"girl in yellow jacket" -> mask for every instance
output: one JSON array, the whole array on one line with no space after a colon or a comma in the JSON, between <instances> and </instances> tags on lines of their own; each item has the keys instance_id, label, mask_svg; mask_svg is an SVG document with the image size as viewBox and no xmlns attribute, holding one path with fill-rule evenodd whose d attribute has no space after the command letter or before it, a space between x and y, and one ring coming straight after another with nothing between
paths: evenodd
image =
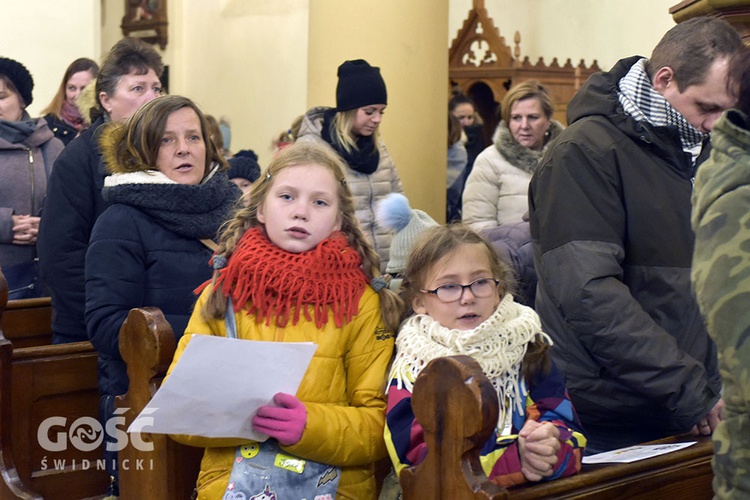
<instances>
[{"instance_id":1,"label":"girl in yellow jacket","mask_svg":"<svg viewBox=\"0 0 750 500\"><path fill-rule=\"evenodd\" d=\"M213 259L215 272L209 285L202 291L169 371L174 367L193 334L227 336L226 318L235 319L237 338L263 341L314 342L318 347L296 395L277 393L273 405L263 406L252 419L254 429L275 439L286 454L336 467L340 472L336 499L364 499L376 497L372 463L388 455L382 438L386 403L384 392L387 366L391 358L399 301L379 276L379 258L358 227L340 159L325 148L311 144L295 144L281 150L252 189L247 208L240 209L224 231ZM247 440L173 436L182 443L206 448L197 484L198 499L221 499L227 490L237 447L255 445ZM235 312L227 317L228 302ZM274 493L272 484L265 495Z\"/></svg>"}]
</instances>

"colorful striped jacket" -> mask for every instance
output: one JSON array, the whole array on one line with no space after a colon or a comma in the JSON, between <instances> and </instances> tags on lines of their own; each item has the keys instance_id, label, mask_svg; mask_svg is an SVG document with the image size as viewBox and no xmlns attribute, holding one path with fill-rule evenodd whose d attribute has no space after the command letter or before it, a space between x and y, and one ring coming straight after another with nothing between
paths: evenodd
<instances>
[{"instance_id":1,"label":"colorful striped jacket","mask_svg":"<svg viewBox=\"0 0 750 500\"><path fill-rule=\"evenodd\" d=\"M547 377L537 377L536 383L518 394L527 393L524 414L517 410L513 402L507 406L508 412L512 411L511 421L505 430L498 428L481 450L481 460L484 471L492 481L504 487L508 487L526 482L521 470L518 442L518 434L527 419L552 422L559 429L561 446L557 455L558 459L552 475L543 480L547 481L575 474L580 471L583 452L586 443L581 424L566 391L563 378L553 363ZM411 392L394 377L390 383L386 418L385 441L397 475L405 467L418 464L424 459L428 451L424 439L422 426L416 421L411 404Z\"/></svg>"}]
</instances>

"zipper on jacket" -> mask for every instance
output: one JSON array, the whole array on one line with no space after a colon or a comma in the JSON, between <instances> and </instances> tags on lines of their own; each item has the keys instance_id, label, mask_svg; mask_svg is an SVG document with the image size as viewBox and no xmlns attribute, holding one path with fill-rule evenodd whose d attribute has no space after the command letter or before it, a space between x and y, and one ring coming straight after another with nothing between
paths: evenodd
<instances>
[{"instance_id":1,"label":"zipper on jacket","mask_svg":"<svg viewBox=\"0 0 750 500\"><path fill-rule=\"evenodd\" d=\"M30 148L25 150L28 152L29 160L29 169L31 185L31 207L30 216L36 216L35 203L35 190L34 167L34 161L33 152Z\"/></svg>"}]
</instances>

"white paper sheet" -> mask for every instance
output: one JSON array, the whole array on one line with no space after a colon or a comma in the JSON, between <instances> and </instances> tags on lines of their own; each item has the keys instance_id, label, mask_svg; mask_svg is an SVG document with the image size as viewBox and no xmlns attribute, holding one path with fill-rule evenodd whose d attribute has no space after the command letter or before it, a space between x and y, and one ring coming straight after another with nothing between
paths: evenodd
<instances>
[{"instance_id":1,"label":"white paper sheet","mask_svg":"<svg viewBox=\"0 0 750 500\"><path fill-rule=\"evenodd\" d=\"M676 443L656 445L638 445L619 449L588 456L585 456L582 460L583 464L623 463L629 463L661 455L682 449L691 446L697 442L685 442L683 443Z\"/></svg>"},{"instance_id":2,"label":"white paper sheet","mask_svg":"<svg viewBox=\"0 0 750 500\"><path fill-rule=\"evenodd\" d=\"M259 407L270 403L277 392L295 394L317 347L312 343L259 342L204 335L194 335L171 374L141 413L128 428L128 432L136 431L167 434L182 434L209 437L226 437L265 441L269 436L253 431L251 420Z\"/></svg>"}]
</instances>

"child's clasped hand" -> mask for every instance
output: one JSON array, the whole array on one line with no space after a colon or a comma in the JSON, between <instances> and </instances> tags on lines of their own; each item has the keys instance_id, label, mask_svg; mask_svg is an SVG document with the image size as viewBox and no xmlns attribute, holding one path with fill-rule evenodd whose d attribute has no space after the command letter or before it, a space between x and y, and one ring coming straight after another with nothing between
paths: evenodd
<instances>
[{"instance_id":1,"label":"child's clasped hand","mask_svg":"<svg viewBox=\"0 0 750 500\"><path fill-rule=\"evenodd\" d=\"M559 429L550 422L540 422L528 419L519 433L519 448L521 463L521 470L528 481L538 481L551 475L557 462L557 454L561 447L559 439Z\"/></svg>"}]
</instances>

